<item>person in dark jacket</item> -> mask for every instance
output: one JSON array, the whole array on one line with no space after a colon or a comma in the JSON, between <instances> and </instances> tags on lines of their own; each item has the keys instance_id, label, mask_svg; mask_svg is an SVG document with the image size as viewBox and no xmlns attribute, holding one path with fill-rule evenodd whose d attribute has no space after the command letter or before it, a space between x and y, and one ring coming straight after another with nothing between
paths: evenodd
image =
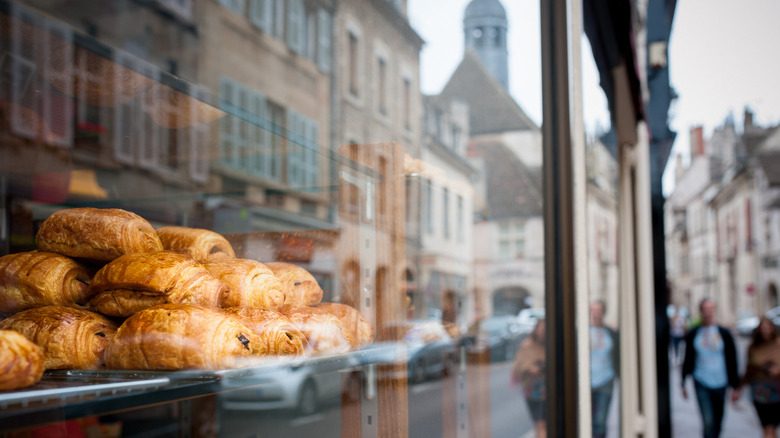
<instances>
[{"instance_id":1,"label":"person in dark jacket","mask_svg":"<svg viewBox=\"0 0 780 438\"><path fill-rule=\"evenodd\" d=\"M703 437L708 438L715 438L720 435L725 408L726 392L728 387L737 388L739 384L739 380L737 368L737 358L734 338L727 329L715 323L716 305L711 299L705 298L700 303L701 324L689 331L685 338L686 351L682 369L682 394L684 399L688 397L685 385L687 376L692 374L697 399L703 422Z\"/></svg>"}]
</instances>

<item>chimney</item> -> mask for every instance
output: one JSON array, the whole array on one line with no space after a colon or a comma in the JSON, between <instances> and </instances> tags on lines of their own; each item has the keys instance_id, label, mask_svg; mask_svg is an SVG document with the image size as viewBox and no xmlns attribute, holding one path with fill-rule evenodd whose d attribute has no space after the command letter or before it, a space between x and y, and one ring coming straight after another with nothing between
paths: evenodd
<instances>
[{"instance_id":1,"label":"chimney","mask_svg":"<svg viewBox=\"0 0 780 438\"><path fill-rule=\"evenodd\" d=\"M675 166L675 182L679 182L685 172L685 167L684 169L682 158L683 158L681 153L677 153L676 155Z\"/></svg>"},{"instance_id":2,"label":"chimney","mask_svg":"<svg viewBox=\"0 0 780 438\"><path fill-rule=\"evenodd\" d=\"M747 132L751 131L754 126L753 119L754 115L753 112L748 108L750 107L745 107L744 112L744 126L743 133L747 133Z\"/></svg>"},{"instance_id":3,"label":"chimney","mask_svg":"<svg viewBox=\"0 0 780 438\"><path fill-rule=\"evenodd\" d=\"M703 137L703 127L700 125L694 127L690 129L690 154L691 158L698 156L705 156L705 145Z\"/></svg>"}]
</instances>

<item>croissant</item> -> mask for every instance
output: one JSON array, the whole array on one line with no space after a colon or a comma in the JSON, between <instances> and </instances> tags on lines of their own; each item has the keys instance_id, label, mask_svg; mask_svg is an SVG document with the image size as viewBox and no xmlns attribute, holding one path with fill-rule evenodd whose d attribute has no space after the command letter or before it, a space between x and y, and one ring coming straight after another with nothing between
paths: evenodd
<instances>
[{"instance_id":1,"label":"croissant","mask_svg":"<svg viewBox=\"0 0 780 438\"><path fill-rule=\"evenodd\" d=\"M0 322L0 329L17 331L36 344L42 349L46 369L97 369L103 367L103 352L116 331L117 325L106 317L90 311L61 306L47 306L29 309L13 315Z\"/></svg>"},{"instance_id":2,"label":"croissant","mask_svg":"<svg viewBox=\"0 0 780 438\"><path fill-rule=\"evenodd\" d=\"M315 355L342 353L352 350L353 340L348 330L346 330L339 319L325 310L313 307L282 306L279 311L284 315L304 334Z\"/></svg>"},{"instance_id":3,"label":"croissant","mask_svg":"<svg viewBox=\"0 0 780 438\"><path fill-rule=\"evenodd\" d=\"M90 288L95 295L89 302L90 307L106 315L126 317L151 306L168 303L195 304L211 307L218 307L223 295L227 290L227 286L208 272L205 267L187 255L170 251L160 251L149 253L138 253L125 255L109 263L98 271L92 281Z\"/></svg>"},{"instance_id":4,"label":"croissant","mask_svg":"<svg viewBox=\"0 0 780 438\"><path fill-rule=\"evenodd\" d=\"M57 211L44 221L36 236L37 248L42 251L54 252L71 257L102 261L109 261L130 253L163 250L162 244L151 224L136 214L120 209L99 209L84 207Z\"/></svg>"},{"instance_id":5,"label":"croissant","mask_svg":"<svg viewBox=\"0 0 780 438\"><path fill-rule=\"evenodd\" d=\"M187 253L196 260L202 262L211 256L217 254L226 255L230 257L235 257L234 250L228 241L221 235L210 230L175 226L168 226L157 229L157 234L162 242L164 249Z\"/></svg>"},{"instance_id":6,"label":"croissant","mask_svg":"<svg viewBox=\"0 0 780 438\"><path fill-rule=\"evenodd\" d=\"M355 308L344 304L336 303L321 303L316 307L325 310L340 319L344 327L349 331L351 336L355 343L356 348L362 348L372 343L374 339L374 330L369 321Z\"/></svg>"},{"instance_id":7,"label":"croissant","mask_svg":"<svg viewBox=\"0 0 780 438\"><path fill-rule=\"evenodd\" d=\"M47 252L32 251L6 255L0 258L0 312L8 312L13 313L30 308L51 305L59 305L77 307L78 304L86 303L91 296L88 287L92 275L90 269L63 255Z\"/></svg>"},{"instance_id":8,"label":"croissant","mask_svg":"<svg viewBox=\"0 0 780 438\"><path fill-rule=\"evenodd\" d=\"M282 284L285 295L285 299L284 304L294 306L305 306L316 305L322 301L323 292L315 278L305 269L293 264L282 262L272 262L265 265L275 274Z\"/></svg>"},{"instance_id":9,"label":"croissant","mask_svg":"<svg viewBox=\"0 0 780 438\"><path fill-rule=\"evenodd\" d=\"M116 335L106 351L107 368L116 369L174 370L193 368L198 369L220 369L236 367L239 359L264 355L266 351L266 343L237 317L216 309L193 305L179 304L166 304L145 309L128 318L120 327Z\"/></svg>"},{"instance_id":10,"label":"croissant","mask_svg":"<svg viewBox=\"0 0 780 438\"><path fill-rule=\"evenodd\" d=\"M303 354L308 344L305 335L285 316L275 311L252 307L230 307L223 310L238 317L265 341L268 354L273 355L299 355Z\"/></svg>"},{"instance_id":11,"label":"croissant","mask_svg":"<svg viewBox=\"0 0 780 438\"><path fill-rule=\"evenodd\" d=\"M221 307L246 306L259 307L267 309L278 309L284 302L285 297L281 283L271 270L261 263L253 260L222 257L212 257L203 264L209 272L224 283L229 289L222 297Z\"/></svg>"},{"instance_id":12,"label":"croissant","mask_svg":"<svg viewBox=\"0 0 780 438\"><path fill-rule=\"evenodd\" d=\"M40 348L21 334L11 330L0 330L0 390L5 391L26 387L37 383L42 377L44 370L44 358Z\"/></svg>"}]
</instances>

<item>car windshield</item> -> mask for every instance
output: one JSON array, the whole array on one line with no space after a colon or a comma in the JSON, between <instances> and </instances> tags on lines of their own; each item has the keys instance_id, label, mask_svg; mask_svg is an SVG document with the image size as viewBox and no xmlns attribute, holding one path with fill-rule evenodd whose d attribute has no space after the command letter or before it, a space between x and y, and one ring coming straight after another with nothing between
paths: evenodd
<instances>
[{"instance_id":1,"label":"car windshield","mask_svg":"<svg viewBox=\"0 0 780 438\"><path fill-rule=\"evenodd\" d=\"M481 327L482 331L493 332L498 332L506 329L515 319L514 317L508 316L509 317L491 318L486 319L482 322Z\"/></svg>"}]
</instances>

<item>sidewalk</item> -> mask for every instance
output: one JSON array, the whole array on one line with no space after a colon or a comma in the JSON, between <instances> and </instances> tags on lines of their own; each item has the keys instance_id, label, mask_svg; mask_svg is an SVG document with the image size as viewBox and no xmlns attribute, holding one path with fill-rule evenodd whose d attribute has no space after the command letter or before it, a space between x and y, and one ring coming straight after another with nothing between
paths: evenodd
<instances>
[{"instance_id":1,"label":"sidewalk","mask_svg":"<svg viewBox=\"0 0 780 438\"><path fill-rule=\"evenodd\" d=\"M683 399L680 384L680 366L676 365L670 369L670 381L672 432L674 437L702 437L702 428L701 419L696 400L692 378L687 379L687 385L688 399ZM735 404L730 402L730 391L727 397L728 399L723 423L722 438L748 438L761 436L761 427L750 398L749 389L742 391L741 399Z\"/></svg>"}]
</instances>

